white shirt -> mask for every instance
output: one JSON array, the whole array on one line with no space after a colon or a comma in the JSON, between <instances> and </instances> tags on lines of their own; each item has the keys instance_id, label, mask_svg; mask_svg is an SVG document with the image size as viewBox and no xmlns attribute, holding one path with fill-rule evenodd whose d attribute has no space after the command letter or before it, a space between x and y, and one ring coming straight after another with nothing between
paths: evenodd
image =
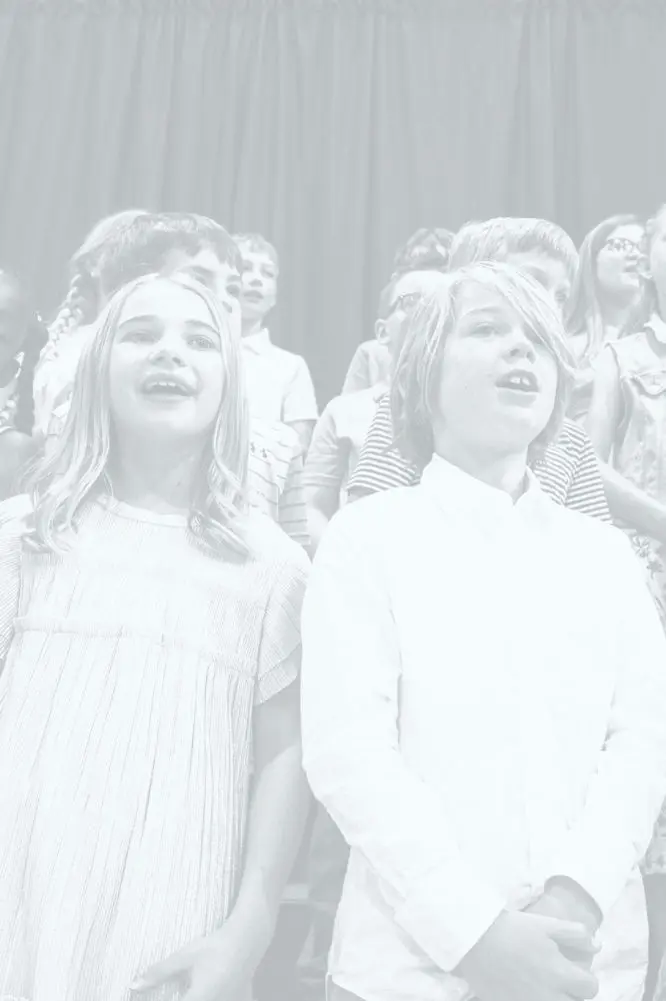
<instances>
[{"instance_id":1,"label":"white shirt","mask_svg":"<svg viewBox=\"0 0 666 1001\"><path fill-rule=\"evenodd\" d=\"M264 329L257 333L244 337L242 341L247 390L252 414L260 419L289 424L302 421L317 421L318 413L315 391L307 364L302 357L272 344L268 331Z\"/></svg>"},{"instance_id":2,"label":"white shirt","mask_svg":"<svg viewBox=\"0 0 666 1001\"><path fill-rule=\"evenodd\" d=\"M567 875L586 890L606 915L621 895L646 848L666 790L666 641L635 557L621 532L551 503L534 480L518 502L438 458L425 471L421 485L384 492L349 505L334 518L318 550L303 612L303 736L305 768L313 788L353 848L336 926L329 971L336 984L370 1001L448 1000L467 996L467 985L449 974L505 908L523 908L539 895L548 876Z\"/></svg>"}]
</instances>

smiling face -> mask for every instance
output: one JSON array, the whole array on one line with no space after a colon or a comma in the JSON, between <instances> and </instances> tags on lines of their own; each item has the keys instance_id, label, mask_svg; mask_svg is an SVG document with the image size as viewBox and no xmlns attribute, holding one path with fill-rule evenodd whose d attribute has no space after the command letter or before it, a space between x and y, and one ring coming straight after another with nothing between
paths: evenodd
<instances>
[{"instance_id":1,"label":"smiling face","mask_svg":"<svg viewBox=\"0 0 666 1001\"><path fill-rule=\"evenodd\" d=\"M458 293L457 320L444 345L433 425L437 450L443 455L454 454L461 448L482 454L519 454L526 450L548 425L554 410L558 380L557 363L548 349L525 324L522 318L498 291L475 283L465 287Z\"/></svg>"},{"instance_id":2,"label":"smiling face","mask_svg":"<svg viewBox=\"0 0 666 1001\"><path fill-rule=\"evenodd\" d=\"M242 269L240 304L243 320L251 322L261 322L275 305L277 294L278 265L266 251L254 250L241 244L239 248L243 260Z\"/></svg>"},{"instance_id":3,"label":"smiling face","mask_svg":"<svg viewBox=\"0 0 666 1001\"><path fill-rule=\"evenodd\" d=\"M109 361L109 390L111 418L117 436L139 436L157 444L168 444L183 440L202 441L211 433L221 405L225 379L220 333L205 301L196 292L166 280L156 280L136 289L125 302L118 322Z\"/></svg>"},{"instance_id":4,"label":"smiling face","mask_svg":"<svg viewBox=\"0 0 666 1001\"><path fill-rule=\"evenodd\" d=\"M624 297L633 298L641 289L640 269L644 231L642 226L632 223L618 226L611 231L598 252L596 260L596 277L601 292L614 297Z\"/></svg>"}]
</instances>

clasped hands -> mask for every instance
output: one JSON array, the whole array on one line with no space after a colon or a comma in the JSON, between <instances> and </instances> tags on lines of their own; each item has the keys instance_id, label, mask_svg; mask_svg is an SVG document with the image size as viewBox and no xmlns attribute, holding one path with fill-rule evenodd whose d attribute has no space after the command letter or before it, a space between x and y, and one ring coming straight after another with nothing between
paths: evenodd
<instances>
[{"instance_id":1,"label":"clasped hands","mask_svg":"<svg viewBox=\"0 0 666 1001\"><path fill-rule=\"evenodd\" d=\"M502 913L486 933L464 958L454 973L467 982L475 997L482 1001L587 1001L597 995L599 985L591 970L592 963L599 948L596 938L600 920L594 905L576 885L566 880L553 882L539 899L524 911Z\"/></svg>"}]
</instances>

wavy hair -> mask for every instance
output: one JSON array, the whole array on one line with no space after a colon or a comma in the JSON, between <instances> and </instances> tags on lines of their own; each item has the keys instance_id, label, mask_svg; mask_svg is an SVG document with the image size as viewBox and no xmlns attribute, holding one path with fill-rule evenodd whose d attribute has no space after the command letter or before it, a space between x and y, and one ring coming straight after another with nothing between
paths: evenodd
<instances>
[{"instance_id":1,"label":"wavy hair","mask_svg":"<svg viewBox=\"0 0 666 1001\"><path fill-rule=\"evenodd\" d=\"M556 362L558 375L555 405L549 422L530 447L530 453L536 456L558 435L564 420L574 378L574 360L568 345L562 320L551 297L537 280L510 265L499 263L476 263L446 275L441 288L422 300L408 318L401 351L397 363L391 389L391 406L396 445L408 460L422 467L430 461L434 452L433 420L436 410L441 367L447 339L459 320L458 306L461 292L471 286L489 289L500 295L546 348Z\"/></svg>"},{"instance_id":2,"label":"wavy hair","mask_svg":"<svg viewBox=\"0 0 666 1001\"><path fill-rule=\"evenodd\" d=\"M579 265L573 285L565 322L567 329L571 335L585 333L587 337L586 344L581 360L585 362L596 356L604 342L604 326L600 291L596 268L597 257L613 231L622 225L644 225L636 215L624 214L610 217L602 221L587 234L581 245L579 253ZM628 332L633 325L636 315L633 311L622 332Z\"/></svg>"},{"instance_id":3,"label":"wavy hair","mask_svg":"<svg viewBox=\"0 0 666 1001\"><path fill-rule=\"evenodd\" d=\"M26 485L33 501L32 542L38 548L57 553L66 548L67 538L76 528L77 517L84 504L95 494L109 489L108 467L115 445L110 407L109 374L111 352L124 306L135 290L155 281L169 281L198 295L205 303L220 335L224 374L221 407L205 450L199 477L195 485L189 519L191 537L213 555L247 557L249 552L242 527L247 505L247 472L249 449L249 419L244 387L240 344L215 296L204 287L184 277L165 278L152 275L135 280L116 293L104 310L94 335L85 346L77 372L71 404L62 433L47 454L31 471Z\"/></svg>"}]
</instances>

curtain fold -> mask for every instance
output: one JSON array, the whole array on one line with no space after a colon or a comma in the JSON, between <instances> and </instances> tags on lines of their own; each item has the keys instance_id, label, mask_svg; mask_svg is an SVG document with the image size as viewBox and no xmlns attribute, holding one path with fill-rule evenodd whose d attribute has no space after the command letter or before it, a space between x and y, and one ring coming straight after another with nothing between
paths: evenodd
<instances>
[{"instance_id":1,"label":"curtain fold","mask_svg":"<svg viewBox=\"0 0 666 1001\"><path fill-rule=\"evenodd\" d=\"M377 299L397 246L421 225L457 227L465 221L500 214L543 215L563 223L577 240L600 218L616 211L648 212L666 198L666 133L663 108L666 4L644 0L3 0L0 4L0 199L0 261L31 278L47 311L57 303L66 285L66 261L96 219L120 208L189 209L211 215L232 230L259 230L276 243L282 262L279 302L272 325L277 341L308 357L322 404L339 389L349 359L360 339L371 336Z\"/></svg>"}]
</instances>

